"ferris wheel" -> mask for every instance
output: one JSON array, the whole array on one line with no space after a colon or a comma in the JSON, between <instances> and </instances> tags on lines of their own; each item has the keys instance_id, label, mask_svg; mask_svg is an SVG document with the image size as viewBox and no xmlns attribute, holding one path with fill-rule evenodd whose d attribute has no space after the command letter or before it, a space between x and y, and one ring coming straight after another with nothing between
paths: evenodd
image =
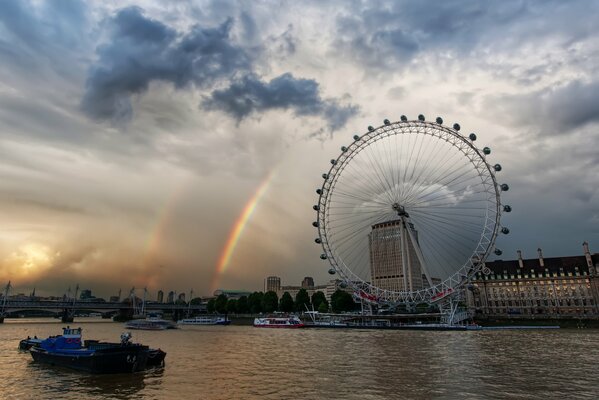
<instances>
[{"instance_id":1,"label":"ferris wheel","mask_svg":"<svg viewBox=\"0 0 599 400\"><path fill-rule=\"evenodd\" d=\"M491 152L489 147L479 148L475 146L476 134L462 136L458 123L448 128L439 117L433 122L427 122L422 114L415 121L403 116L396 123L384 119L384 124L376 128L370 126L364 135L355 135L351 144L341 147L341 154L331 161L330 170L322 175L323 183L317 190L318 202L313 206L318 218L312 224L319 231L315 242L322 245L323 251L320 258L330 262L329 274L338 274L342 281L341 285L351 287L356 295L365 301L380 304L398 304L435 303L454 293L482 268L487 257L492 252L499 256L502 251L494 247L498 232L508 235L509 229L500 225L501 212L511 212L511 206L501 204L500 193L509 190L508 184L498 184L494 175L502 169L500 164L491 165L487 159Z\"/></svg>"}]
</instances>

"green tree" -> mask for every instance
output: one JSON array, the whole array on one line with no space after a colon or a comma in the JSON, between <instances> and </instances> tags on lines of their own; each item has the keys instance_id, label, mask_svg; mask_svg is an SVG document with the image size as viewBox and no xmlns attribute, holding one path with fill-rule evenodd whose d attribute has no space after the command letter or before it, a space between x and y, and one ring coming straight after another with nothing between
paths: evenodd
<instances>
[{"instance_id":1,"label":"green tree","mask_svg":"<svg viewBox=\"0 0 599 400\"><path fill-rule=\"evenodd\" d=\"M214 313L216 309L215 306L216 300L213 298L207 302L207 312L210 313Z\"/></svg>"},{"instance_id":2,"label":"green tree","mask_svg":"<svg viewBox=\"0 0 599 400\"><path fill-rule=\"evenodd\" d=\"M280 311L289 313L293 311L294 307L294 301L292 297L289 293L290 292L284 292L284 293L281 298L280 303Z\"/></svg>"},{"instance_id":3,"label":"green tree","mask_svg":"<svg viewBox=\"0 0 599 400\"><path fill-rule=\"evenodd\" d=\"M264 295L262 299L262 308L263 312L270 313L278 310L278 297L275 291L269 291L264 294Z\"/></svg>"},{"instance_id":4,"label":"green tree","mask_svg":"<svg viewBox=\"0 0 599 400\"><path fill-rule=\"evenodd\" d=\"M253 292L248 298L248 303L249 309L251 314L257 314L262 312L262 299L264 295L262 292Z\"/></svg>"},{"instance_id":5,"label":"green tree","mask_svg":"<svg viewBox=\"0 0 599 400\"><path fill-rule=\"evenodd\" d=\"M226 312L229 313L236 313L237 311L237 302L239 302L235 299L229 299L226 305Z\"/></svg>"},{"instance_id":6,"label":"green tree","mask_svg":"<svg viewBox=\"0 0 599 400\"><path fill-rule=\"evenodd\" d=\"M248 301L248 297L246 296L241 296L237 301L237 306L236 304L237 309L237 313L244 314L245 314L249 313Z\"/></svg>"},{"instance_id":7,"label":"green tree","mask_svg":"<svg viewBox=\"0 0 599 400\"><path fill-rule=\"evenodd\" d=\"M317 311L320 313L327 313L329 310L329 305L327 301L323 302L321 302L319 306Z\"/></svg>"},{"instance_id":8,"label":"green tree","mask_svg":"<svg viewBox=\"0 0 599 400\"><path fill-rule=\"evenodd\" d=\"M308 309L305 307L310 305L310 298L306 290L307 289L301 288L298 292L295 299L295 310L298 312L304 312Z\"/></svg>"},{"instance_id":9,"label":"green tree","mask_svg":"<svg viewBox=\"0 0 599 400\"><path fill-rule=\"evenodd\" d=\"M219 314L223 314L226 313L226 308L228 300L227 296L225 294L221 294L216 298L215 305L215 309Z\"/></svg>"},{"instance_id":10,"label":"green tree","mask_svg":"<svg viewBox=\"0 0 599 400\"><path fill-rule=\"evenodd\" d=\"M331 307L333 312L338 312L351 311L357 308L357 306L350 294L342 290L338 289L331 297Z\"/></svg>"},{"instance_id":11,"label":"green tree","mask_svg":"<svg viewBox=\"0 0 599 400\"><path fill-rule=\"evenodd\" d=\"M317 291L312 295L311 302L315 310L319 310L321 303L326 303L326 306L328 310L328 302L327 302L325 294L321 291Z\"/></svg>"},{"instance_id":12,"label":"green tree","mask_svg":"<svg viewBox=\"0 0 599 400\"><path fill-rule=\"evenodd\" d=\"M190 303L193 305L198 305L202 303L202 299L200 297L196 297L196 298L191 299Z\"/></svg>"}]
</instances>

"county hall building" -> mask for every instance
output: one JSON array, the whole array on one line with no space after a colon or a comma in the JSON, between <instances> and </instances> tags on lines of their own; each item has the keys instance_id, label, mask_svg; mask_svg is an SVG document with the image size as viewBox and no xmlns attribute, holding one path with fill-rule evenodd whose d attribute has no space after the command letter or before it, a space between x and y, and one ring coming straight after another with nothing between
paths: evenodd
<instances>
[{"instance_id":1,"label":"county hall building","mask_svg":"<svg viewBox=\"0 0 599 400\"><path fill-rule=\"evenodd\" d=\"M531 259L522 259L522 253L518 250L518 259L506 261L499 260L485 263L481 271L474 276L466 292L469 309L478 317L579 318L599 318L599 253L591 254L587 241L583 245L583 255L579 256L544 258L540 248L537 252L539 257Z\"/></svg>"}]
</instances>

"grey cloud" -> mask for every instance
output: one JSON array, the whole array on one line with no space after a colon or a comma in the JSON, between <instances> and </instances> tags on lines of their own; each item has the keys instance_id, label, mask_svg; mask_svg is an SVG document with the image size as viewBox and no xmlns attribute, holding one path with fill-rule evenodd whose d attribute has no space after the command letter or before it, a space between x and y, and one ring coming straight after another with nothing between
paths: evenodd
<instances>
[{"instance_id":1,"label":"grey cloud","mask_svg":"<svg viewBox=\"0 0 599 400\"><path fill-rule=\"evenodd\" d=\"M77 51L80 58L87 45L86 38L84 34L88 22L87 9L81 1L73 0L43 2L34 6L30 1L7 0L0 2L0 55L2 62L0 72L7 66L12 67L22 73L29 73L38 72L43 68L53 69L62 75L71 74L70 70L77 61L73 60L73 55Z\"/></svg>"},{"instance_id":2,"label":"grey cloud","mask_svg":"<svg viewBox=\"0 0 599 400\"><path fill-rule=\"evenodd\" d=\"M507 116L507 122L513 125L520 125L533 126L541 129L539 133L550 135L559 133L563 134L586 125L599 122L599 82L584 83L579 81L572 81L562 86L547 88L526 94L514 95L493 96L486 99L487 109L497 109L501 115Z\"/></svg>"},{"instance_id":3,"label":"grey cloud","mask_svg":"<svg viewBox=\"0 0 599 400\"><path fill-rule=\"evenodd\" d=\"M195 25L188 34L182 35L158 21L145 17L138 7L130 7L119 11L112 21L112 29L109 43L98 48L99 61L90 71L85 95L82 101L82 107L88 116L98 120L127 121L132 115L131 97L145 92L151 82L157 80L169 82L180 88L191 84L201 87L211 86L220 78L231 77L236 73L251 70L251 57L243 49L233 44L229 38L233 20L229 19L216 28L203 28Z\"/></svg>"},{"instance_id":4,"label":"grey cloud","mask_svg":"<svg viewBox=\"0 0 599 400\"><path fill-rule=\"evenodd\" d=\"M452 0L440 2L417 2L409 1L381 2L360 2L351 13L341 13L336 19L337 39L333 44L336 54L340 49L345 56L373 69L390 70L409 64L419 53L450 54L460 57L470 57L501 52L513 54L515 49L552 38L559 38L564 48L574 42L593 37L598 3L585 1L569 3L559 2L510 1L490 2ZM573 25L568 21L580 21Z\"/></svg>"},{"instance_id":5,"label":"grey cloud","mask_svg":"<svg viewBox=\"0 0 599 400\"><path fill-rule=\"evenodd\" d=\"M308 115L321 116L328 121L330 130L334 131L345 125L348 119L355 115L358 110L357 106L349 105L343 106L336 100L325 100L321 98L318 84L315 80L294 78L291 74L287 73L273 79L269 82L264 82L252 75L246 76L225 89L213 91L210 96L205 98L202 104L207 108L221 110L231 115L239 121L253 113L276 109L291 109L298 116Z\"/></svg>"}]
</instances>

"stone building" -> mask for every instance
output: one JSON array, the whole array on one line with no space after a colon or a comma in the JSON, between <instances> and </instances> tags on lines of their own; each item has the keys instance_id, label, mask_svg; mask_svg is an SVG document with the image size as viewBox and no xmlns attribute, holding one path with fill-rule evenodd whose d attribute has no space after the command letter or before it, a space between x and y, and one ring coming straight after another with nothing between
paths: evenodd
<instances>
[{"instance_id":1,"label":"stone building","mask_svg":"<svg viewBox=\"0 0 599 400\"><path fill-rule=\"evenodd\" d=\"M544 258L541 248L537 250L538 258L524 259L520 250L516 260L487 262L481 272L477 273L466 291L468 306L479 317L511 317L562 318L599 317L599 253L591 254L586 241L583 245L583 255L579 256Z\"/></svg>"}]
</instances>

